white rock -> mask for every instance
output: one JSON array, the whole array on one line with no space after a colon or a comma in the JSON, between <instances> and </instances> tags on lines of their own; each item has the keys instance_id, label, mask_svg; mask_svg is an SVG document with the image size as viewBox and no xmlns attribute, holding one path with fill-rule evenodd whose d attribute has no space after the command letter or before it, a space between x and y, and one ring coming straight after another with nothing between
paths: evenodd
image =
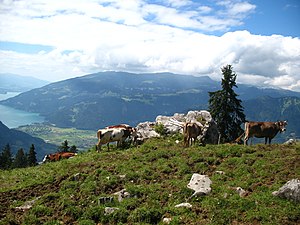
<instances>
[{"instance_id":1,"label":"white rock","mask_svg":"<svg viewBox=\"0 0 300 225\"><path fill-rule=\"evenodd\" d=\"M113 213L117 210L119 210L119 208L113 207L105 207L105 215L108 215Z\"/></svg>"},{"instance_id":2,"label":"white rock","mask_svg":"<svg viewBox=\"0 0 300 225\"><path fill-rule=\"evenodd\" d=\"M170 223L172 219L170 218L163 218L163 221L162 222L167 224L171 224Z\"/></svg>"},{"instance_id":3,"label":"white rock","mask_svg":"<svg viewBox=\"0 0 300 225\"><path fill-rule=\"evenodd\" d=\"M181 207L192 208L192 205L189 203L181 203L177 205L176 204L175 208Z\"/></svg>"},{"instance_id":4,"label":"white rock","mask_svg":"<svg viewBox=\"0 0 300 225\"><path fill-rule=\"evenodd\" d=\"M40 197L38 197L33 200L25 202L22 206L16 207L15 209L23 211L29 210Z\"/></svg>"},{"instance_id":5,"label":"white rock","mask_svg":"<svg viewBox=\"0 0 300 225\"><path fill-rule=\"evenodd\" d=\"M277 191L274 191L272 194L279 197L284 198L295 201L296 202L300 202L300 180L298 179L294 179L289 181Z\"/></svg>"},{"instance_id":6,"label":"white rock","mask_svg":"<svg viewBox=\"0 0 300 225\"><path fill-rule=\"evenodd\" d=\"M205 175L201 175L196 173L194 173L187 187L195 191L195 193L190 197L197 195L205 195L209 193L210 193L211 189L210 184L211 186L212 182L209 178L209 177Z\"/></svg>"},{"instance_id":7,"label":"white rock","mask_svg":"<svg viewBox=\"0 0 300 225\"><path fill-rule=\"evenodd\" d=\"M239 195L240 197L244 197L248 195L249 192L246 191L240 187L238 187L237 186L236 191Z\"/></svg>"}]
</instances>

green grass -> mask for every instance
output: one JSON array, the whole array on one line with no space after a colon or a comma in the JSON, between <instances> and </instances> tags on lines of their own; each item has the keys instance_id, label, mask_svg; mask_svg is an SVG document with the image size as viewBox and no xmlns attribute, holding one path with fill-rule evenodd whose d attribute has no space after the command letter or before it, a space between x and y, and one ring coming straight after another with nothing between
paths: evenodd
<instances>
[{"instance_id":1,"label":"green grass","mask_svg":"<svg viewBox=\"0 0 300 225\"><path fill-rule=\"evenodd\" d=\"M249 146L231 145L208 145L204 147L195 146L183 149L182 144L176 144L175 140L182 137L173 137L152 139L137 148L133 147L122 151L114 147L108 152L105 146L102 152L98 153L93 149L74 158L29 168L0 172L0 198L2 206L0 206L0 224L14 223L19 224L161 224L164 217L172 218L171 224L296 224L300 222L300 205L287 200L272 196L272 192L278 189L289 180L300 177L300 144L289 146L275 144L270 146L262 145ZM209 195L188 199L194 192L186 187L193 173L207 174L212 181L212 191ZM114 202L100 203L99 198L112 196L114 192L122 190L124 187L132 196L118 203L116 196ZM29 211L15 213L15 207L20 205L41 195ZM243 198L238 195L234 189L239 186L248 191L249 195ZM188 202L194 206L190 209L184 208L175 208L175 205L184 202ZM109 215L104 214L105 207L116 207L120 209ZM224 174L216 173L223 170Z\"/></svg>"}]
</instances>

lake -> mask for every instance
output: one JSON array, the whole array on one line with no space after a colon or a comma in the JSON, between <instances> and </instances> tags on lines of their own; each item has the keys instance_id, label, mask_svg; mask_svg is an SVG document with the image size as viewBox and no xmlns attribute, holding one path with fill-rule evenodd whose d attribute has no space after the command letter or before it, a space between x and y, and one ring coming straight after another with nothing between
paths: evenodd
<instances>
[{"instance_id":1,"label":"lake","mask_svg":"<svg viewBox=\"0 0 300 225\"><path fill-rule=\"evenodd\" d=\"M0 104L0 121L8 127L11 128L15 128L24 125L26 125L34 123L39 123L44 122L44 117L43 117L36 113L31 113L20 110L15 109L11 107L5 106ZM15 96L19 94L20 93L13 92L9 92L6 94L0 94L0 100L4 100Z\"/></svg>"}]
</instances>

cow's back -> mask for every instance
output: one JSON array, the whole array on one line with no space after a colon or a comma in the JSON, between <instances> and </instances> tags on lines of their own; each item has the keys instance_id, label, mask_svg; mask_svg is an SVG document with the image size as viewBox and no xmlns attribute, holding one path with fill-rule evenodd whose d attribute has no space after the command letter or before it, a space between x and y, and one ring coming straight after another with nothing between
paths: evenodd
<instances>
[{"instance_id":1,"label":"cow's back","mask_svg":"<svg viewBox=\"0 0 300 225\"><path fill-rule=\"evenodd\" d=\"M268 137L272 138L278 133L277 128L274 122L247 122L246 127L246 132L247 132L249 137L255 136L255 137L259 138L264 137Z\"/></svg>"}]
</instances>

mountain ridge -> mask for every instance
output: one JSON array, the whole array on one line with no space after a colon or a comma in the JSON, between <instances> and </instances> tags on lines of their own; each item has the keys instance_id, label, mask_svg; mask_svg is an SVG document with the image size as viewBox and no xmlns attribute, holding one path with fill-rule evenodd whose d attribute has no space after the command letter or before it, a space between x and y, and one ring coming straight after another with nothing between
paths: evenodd
<instances>
[{"instance_id":1,"label":"mountain ridge","mask_svg":"<svg viewBox=\"0 0 300 225\"><path fill-rule=\"evenodd\" d=\"M56 152L56 151L58 147L55 145L47 143L42 139L41 138L33 137L30 135L24 132L14 129L10 129L6 126L0 121L0 150L2 151L3 148L8 144L10 145L13 155L15 155L17 151L21 148L23 148L25 152L28 152L31 145L32 144L34 144L36 153L37 153L37 158L40 162L41 161L45 154Z\"/></svg>"},{"instance_id":2,"label":"mountain ridge","mask_svg":"<svg viewBox=\"0 0 300 225\"><path fill-rule=\"evenodd\" d=\"M176 112L185 113L190 110L207 109L208 103L208 92L215 91L221 89L219 82L213 80L208 77L199 77L167 73L145 74L136 74L124 72L118 72L111 71L96 73L53 83L21 94L20 95L1 102L1 104L31 112L39 113L46 118L49 122L61 127L73 127L81 129L90 129L94 130L111 124L122 123L128 123L134 125L140 122L149 121L153 121L157 115L172 115ZM300 98L300 93L285 90L271 89L261 89L254 87L243 85L239 85L235 90L244 104L246 113L252 113L251 115L246 115L247 118L252 118L253 110L247 108L251 106L255 108L255 104L247 104L246 101L266 95L275 98L291 97L296 98ZM283 115L276 115L276 118L264 118L267 119L279 119Z\"/></svg>"},{"instance_id":3,"label":"mountain ridge","mask_svg":"<svg viewBox=\"0 0 300 225\"><path fill-rule=\"evenodd\" d=\"M0 73L0 93L15 92L23 92L28 91L32 89L41 87L46 85L50 82L39 79L33 77L17 75L17 74Z\"/></svg>"}]
</instances>

